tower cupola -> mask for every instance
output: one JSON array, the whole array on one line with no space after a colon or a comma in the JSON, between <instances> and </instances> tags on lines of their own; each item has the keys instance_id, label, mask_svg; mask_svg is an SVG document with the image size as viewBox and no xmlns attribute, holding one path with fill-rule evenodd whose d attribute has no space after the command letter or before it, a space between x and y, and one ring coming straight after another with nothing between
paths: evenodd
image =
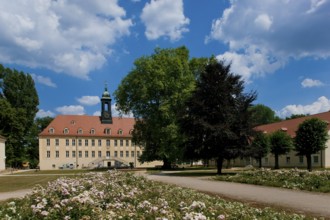
<instances>
[{"instance_id":1,"label":"tower cupola","mask_svg":"<svg viewBox=\"0 0 330 220\"><path fill-rule=\"evenodd\" d=\"M111 105L111 99L109 91L108 93L107 83L105 83L105 87L104 91L102 95L101 102L101 123L104 124L112 124L112 120Z\"/></svg>"}]
</instances>

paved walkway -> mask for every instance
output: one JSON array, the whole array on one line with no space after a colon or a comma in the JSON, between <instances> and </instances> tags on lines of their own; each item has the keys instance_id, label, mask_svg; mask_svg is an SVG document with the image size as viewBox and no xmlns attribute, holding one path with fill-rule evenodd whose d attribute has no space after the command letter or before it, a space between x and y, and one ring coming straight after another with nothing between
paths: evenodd
<instances>
[{"instance_id":1,"label":"paved walkway","mask_svg":"<svg viewBox=\"0 0 330 220\"><path fill-rule=\"evenodd\" d=\"M310 214L321 217L322 216L330 219L330 194L316 193L271 187L267 187L244 184L209 180L204 178L188 177L169 176L162 174L164 175L146 175L147 178L152 180L159 181L193 189L222 196L240 201L244 201L252 203L256 203L278 207L286 209L293 210L298 213L303 213Z\"/></svg>"}]
</instances>

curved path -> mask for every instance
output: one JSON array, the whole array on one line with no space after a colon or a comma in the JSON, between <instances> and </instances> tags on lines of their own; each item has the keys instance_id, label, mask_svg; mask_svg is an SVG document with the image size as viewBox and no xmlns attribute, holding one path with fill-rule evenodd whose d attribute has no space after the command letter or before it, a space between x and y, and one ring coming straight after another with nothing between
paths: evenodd
<instances>
[{"instance_id":1,"label":"curved path","mask_svg":"<svg viewBox=\"0 0 330 220\"><path fill-rule=\"evenodd\" d=\"M255 203L280 207L288 210L292 210L298 213L302 213L311 214L315 216L329 218L330 220L330 194L320 193L315 193L303 191L299 191L280 188L259 186L228 182L209 180L204 178L171 176L162 174L160 175L145 175L148 179L172 184L193 189L204 192L221 195L222 196L239 201L246 201L251 203Z\"/></svg>"}]
</instances>

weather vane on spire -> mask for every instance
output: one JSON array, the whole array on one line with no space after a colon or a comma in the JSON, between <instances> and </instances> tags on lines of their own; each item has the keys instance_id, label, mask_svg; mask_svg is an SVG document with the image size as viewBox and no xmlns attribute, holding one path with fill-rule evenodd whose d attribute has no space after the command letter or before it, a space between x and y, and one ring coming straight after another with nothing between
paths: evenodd
<instances>
[{"instance_id":1,"label":"weather vane on spire","mask_svg":"<svg viewBox=\"0 0 330 220\"><path fill-rule=\"evenodd\" d=\"M108 88L108 84L106 80L104 81L105 85L105 91L109 90L108 89L107 86Z\"/></svg>"}]
</instances>

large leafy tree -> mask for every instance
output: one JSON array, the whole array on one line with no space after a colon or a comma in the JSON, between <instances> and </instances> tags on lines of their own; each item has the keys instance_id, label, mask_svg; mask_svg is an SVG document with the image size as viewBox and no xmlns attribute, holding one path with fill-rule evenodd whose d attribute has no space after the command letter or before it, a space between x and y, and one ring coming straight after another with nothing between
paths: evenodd
<instances>
[{"instance_id":1,"label":"large leafy tree","mask_svg":"<svg viewBox=\"0 0 330 220\"><path fill-rule=\"evenodd\" d=\"M195 61L190 66L188 49L183 47L172 49L156 49L154 54L137 59L134 64L135 66L123 80L115 92L115 97L117 104L117 108L124 113L132 112L136 120L133 135L133 141L144 146L144 151L140 158L140 162L145 162L157 160L162 160L164 163L164 167L169 168L170 164L178 159L181 154L180 144L183 139L179 131L176 115L178 111L183 108L185 100L189 97L194 86L194 71L190 68L197 68L199 62Z\"/></svg>"},{"instance_id":2,"label":"large leafy tree","mask_svg":"<svg viewBox=\"0 0 330 220\"><path fill-rule=\"evenodd\" d=\"M290 152L293 148L293 141L290 135L289 136L286 132L279 130L270 134L270 143L271 153L274 155L275 159L275 169L279 169L279 156Z\"/></svg>"},{"instance_id":3,"label":"large leafy tree","mask_svg":"<svg viewBox=\"0 0 330 220\"><path fill-rule=\"evenodd\" d=\"M306 120L300 124L297 131L296 130L295 145L295 151L296 149L298 155L305 156L306 156L307 162L307 168L310 172L312 169L311 156L316 153L326 148L326 143L328 139L327 127L327 123L317 118L312 118Z\"/></svg>"},{"instance_id":4,"label":"large leafy tree","mask_svg":"<svg viewBox=\"0 0 330 220\"><path fill-rule=\"evenodd\" d=\"M256 126L276 122L282 120L277 116L276 116L274 111L270 108L266 106L261 104L259 104L252 106L249 110L251 111L252 115L252 121L255 127Z\"/></svg>"},{"instance_id":5,"label":"large leafy tree","mask_svg":"<svg viewBox=\"0 0 330 220\"><path fill-rule=\"evenodd\" d=\"M217 173L221 175L223 159L230 159L238 156L248 144L248 140L252 131L252 125L250 119L251 113L247 110L251 107L251 103L257 98L254 92L244 94L244 83L241 79L241 77L230 72L230 66L211 58L206 66L202 70L197 80L196 88L187 103L181 114L181 118L180 122L182 131L185 135L186 139L186 149L187 155L195 159L209 159L214 158L217 162Z\"/></svg>"},{"instance_id":6,"label":"large leafy tree","mask_svg":"<svg viewBox=\"0 0 330 220\"><path fill-rule=\"evenodd\" d=\"M37 106L39 103L38 95L35 88L34 82L31 76L27 74L6 68L0 65L0 133L7 138L6 147L6 161L11 166L20 166L22 161L26 159L26 150L27 140L26 136L33 125L34 118L38 110Z\"/></svg>"},{"instance_id":7,"label":"large leafy tree","mask_svg":"<svg viewBox=\"0 0 330 220\"><path fill-rule=\"evenodd\" d=\"M252 157L257 160L258 160L260 169L262 166L262 158L266 156L269 152L270 150L270 146L269 137L265 134L262 132L257 132L251 144L248 149L247 154L247 155Z\"/></svg>"}]
</instances>

